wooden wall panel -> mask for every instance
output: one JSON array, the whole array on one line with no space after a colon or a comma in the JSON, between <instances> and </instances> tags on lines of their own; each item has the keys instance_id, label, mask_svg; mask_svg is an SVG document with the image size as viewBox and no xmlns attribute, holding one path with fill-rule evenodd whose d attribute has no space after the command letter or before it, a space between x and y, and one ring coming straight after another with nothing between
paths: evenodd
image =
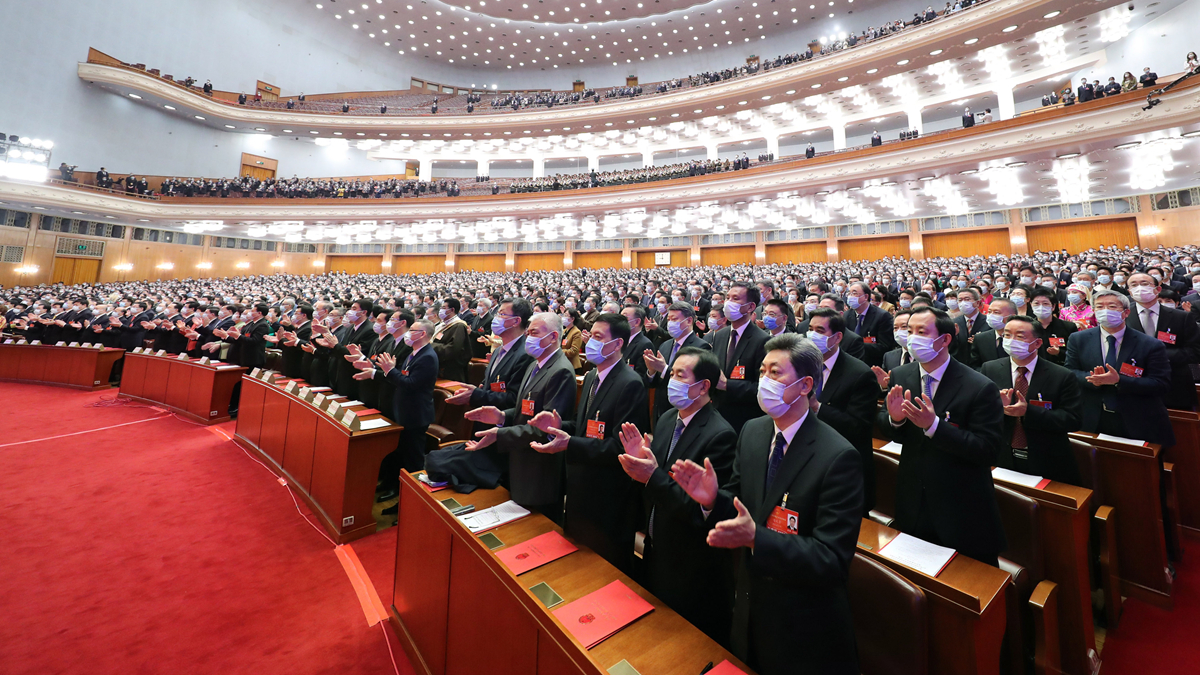
<instances>
[{"instance_id":1,"label":"wooden wall panel","mask_svg":"<svg viewBox=\"0 0 1200 675\"><path fill-rule=\"evenodd\" d=\"M706 266L710 265L723 266L742 264L755 264L755 246L748 246L718 247L701 248L701 264Z\"/></svg>"},{"instance_id":2,"label":"wooden wall panel","mask_svg":"<svg viewBox=\"0 0 1200 675\"><path fill-rule=\"evenodd\" d=\"M325 258L325 269L329 272L344 272L348 274L381 274L383 257L379 255L332 255Z\"/></svg>"},{"instance_id":3,"label":"wooden wall panel","mask_svg":"<svg viewBox=\"0 0 1200 675\"><path fill-rule=\"evenodd\" d=\"M622 251L605 251L603 252L587 252L589 253L576 252L573 257L573 267L576 269L583 269L622 268Z\"/></svg>"},{"instance_id":4,"label":"wooden wall panel","mask_svg":"<svg viewBox=\"0 0 1200 675\"><path fill-rule=\"evenodd\" d=\"M1101 220L1066 224L1034 225L1027 226L1026 233L1028 249L1031 253L1036 250L1046 251L1066 248L1068 252L1073 253L1101 246L1139 246L1139 240L1135 217L1125 219Z\"/></svg>"},{"instance_id":5,"label":"wooden wall panel","mask_svg":"<svg viewBox=\"0 0 1200 675\"><path fill-rule=\"evenodd\" d=\"M567 252L563 251L561 252L518 254L515 257L515 268L517 272L521 273L529 271L548 270L561 270L565 269L564 258Z\"/></svg>"},{"instance_id":6,"label":"wooden wall panel","mask_svg":"<svg viewBox=\"0 0 1200 675\"><path fill-rule=\"evenodd\" d=\"M52 283L62 283L66 285L87 284L94 284L98 281L101 260L97 258L80 258L60 256L55 256L52 277Z\"/></svg>"},{"instance_id":7,"label":"wooden wall panel","mask_svg":"<svg viewBox=\"0 0 1200 675\"><path fill-rule=\"evenodd\" d=\"M824 240L814 241L766 245L765 258L767 264L778 264L822 262L827 262L827 244Z\"/></svg>"},{"instance_id":8,"label":"wooden wall panel","mask_svg":"<svg viewBox=\"0 0 1200 675\"><path fill-rule=\"evenodd\" d=\"M899 237L885 237L842 240L838 241L839 249L839 259L844 261L875 260L886 257L909 255L909 241L907 236Z\"/></svg>"},{"instance_id":9,"label":"wooden wall panel","mask_svg":"<svg viewBox=\"0 0 1200 675\"><path fill-rule=\"evenodd\" d=\"M412 274L423 274L442 273L446 271L446 257L442 255L398 255L393 258L392 272L397 275Z\"/></svg>"},{"instance_id":10,"label":"wooden wall panel","mask_svg":"<svg viewBox=\"0 0 1200 675\"><path fill-rule=\"evenodd\" d=\"M635 252L636 260L636 268L649 269L657 267L668 267L655 265L655 251L644 250ZM671 253L671 267L681 267L688 266L688 262L689 250L673 250Z\"/></svg>"},{"instance_id":11,"label":"wooden wall panel","mask_svg":"<svg viewBox=\"0 0 1200 675\"><path fill-rule=\"evenodd\" d=\"M455 259L456 263L457 269L470 271L493 272L504 272L506 268L506 254L483 254L467 255L463 255L457 255Z\"/></svg>"},{"instance_id":12,"label":"wooden wall panel","mask_svg":"<svg viewBox=\"0 0 1200 675\"><path fill-rule=\"evenodd\" d=\"M987 256L1011 254L1011 243L1008 228L982 230L966 230L922 235L922 241L925 258L948 257L967 257L979 255Z\"/></svg>"}]
</instances>

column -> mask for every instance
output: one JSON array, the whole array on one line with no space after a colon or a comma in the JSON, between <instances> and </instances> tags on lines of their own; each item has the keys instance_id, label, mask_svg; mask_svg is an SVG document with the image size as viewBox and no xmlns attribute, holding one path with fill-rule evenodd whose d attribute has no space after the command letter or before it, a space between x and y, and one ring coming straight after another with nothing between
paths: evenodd
<instances>
[{"instance_id":1,"label":"column","mask_svg":"<svg viewBox=\"0 0 1200 675\"><path fill-rule=\"evenodd\" d=\"M452 244L448 246L448 251L446 255L446 259L444 265L446 272L456 272L456 265L454 248L456 247Z\"/></svg>"},{"instance_id":2,"label":"column","mask_svg":"<svg viewBox=\"0 0 1200 675\"><path fill-rule=\"evenodd\" d=\"M844 150L847 146L847 142L845 126L840 122L835 122L832 127L834 146L834 150Z\"/></svg>"},{"instance_id":3,"label":"column","mask_svg":"<svg viewBox=\"0 0 1200 675\"><path fill-rule=\"evenodd\" d=\"M915 129L920 133L924 133L923 127L922 112L920 107L915 107L910 110L906 111L909 129Z\"/></svg>"},{"instance_id":4,"label":"column","mask_svg":"<svg viewBox=\"0 0 1200 675\"><path fill-rule=\"evenodd\" d=\"M1179 237L1175 232L1164 232L1164 229L1172 230L1168 223L1167 214L1170 214L1177 224L1178 218L1172 213L1155 212L1152 207L1152 197L1148 195L1139 195L1138 200L1138 210L1135 215L1140 247L1151 248L1161 245L1179 245L1184 238Z\"/></svg>"},{"instance_id":5,"label":"column","mask_svg":"<svg viewBox=\"0 0 1200 675\"><path fill-rule=\"evenodd\" d=\"M760 265L766 264L766 245L763 232L758 230L755 234L756 238L755 247L755 264Z\"/></svg>"},{"instance_id":6,"label":"column","mask_svg":"<svg viewBox=\"0 0 1200 675\"><path fill-rule=\"evenodd\" d=\"M586 156L588 167L588 172L594 171L599 172L599 155L593 154Z\"/></svg>"},{"instance_id":7,"label":"column","mask_svg":"<svg viewBox=\"0 0 1200 675\"><path fill-rule=\"evenodd\" d=\"M1011 119L1016 116L1015 105L1015 99L1013 95L1013 88L1011 82L1005 82L1002 86L998 87L996 93L998 101L998 114L994 116L995 120Z\"/></svg>"},{"instance_id":8,"label":"column","mask_svg":"<svg viewBox=\"0 0 1200 675\"><path fill-rule=\"evenodd\" d=\"M907 222L909 233L908 237L909 241L909 255L910 259L915 260L923 259L925 256L923 248L923 244L922 233L920 229L920 219L909 219Z\"/></svg>"},{"instance_id":9,"label":"column","mask_svg":"<svg viewBox=\"0 0 1200 675\"><path fill-rule=\"evenodd\" d=\"M766 138L767 154L772 155L776 158L780 158L779 147L779 139L778 135L768 135Z\"/></svg>"},{"instance_id":10,"label":"column","mask_svg":"<svg viewBox=\"0 0 1200 675\"><path fill-rule=\"evenodd\" d=\"M532 157L533 167L533 178L540 178L545 177L545 157L537 156Z\"/></svg>"},{"instance_id":11,"label":"column","mask_svg":"<svg viewBox=\"0 0 1200 675\"><path fill-rule=\"evenodd\" d=\"M718 159L719 153L718 146L715 142L710 144L706 144L705 146L707 154L707 160L713 161Z\"/></svg>"},{"instance_id":12,"label":"column","mask_svg":"<svg viewBox=\"0 0 1200 675\"><path fill-rule=\"evenodd\" d=\"M483 176L490 175L490 160L481 157L476 159L477 166L476 175L479 176Z\"/></svg>"},{"instance_id":13,"label":"column","mask_svg":"<svg viewBox=\"0 0 1200 675\"><path fill-rule=\"evenodd\" d=\"M827 251L827 262L837 262L839 259L839 247L837 237L832 234L837 229L833 226L827 226L827 233L831 233L831 235L826 239Z\"/></svg>"},{"instance_id":14,"label":"column","mask_svg":"<svg viewBox=\"0 0 1200 675\"><path fill-rule=\"evenodd\" d=\"M428 181L432 180L432 158L422 158L419 160L418 171L419 180Z\"/></svg>"},{"instance_id":15,"label":"column","mask_svg":"<svg viewBox=\"0 0 1200 675\"><path fill-rule=\"evenodd\" d=\"M1026 234L1026 226L1022 218L1021 209L1008 209L1009 221L1008 229L1010 241L1011 250L1013 254L1027 254L1029 251Z\"/></svg>"},{"instance_id":16,"label":"column","mask_svg":"<svg viewBox=\"0 0 1200 675\"><path fill-rule=\"evenodd\" d=\"M642 167L650 167L654 165L654 154L652 150L644 149L641 150L642 162Z\"/></svg>"},{"instance_id":17,"label":"column","mask_svg":"<svg viewBox=\"0 0 1200 675\"><path fill-rule=\"evenodd\" d=\"M622 268L628 269L633 267L632 260L632 255L633 255L629 239L622 239Z\"/></svg>"}]
</instances>

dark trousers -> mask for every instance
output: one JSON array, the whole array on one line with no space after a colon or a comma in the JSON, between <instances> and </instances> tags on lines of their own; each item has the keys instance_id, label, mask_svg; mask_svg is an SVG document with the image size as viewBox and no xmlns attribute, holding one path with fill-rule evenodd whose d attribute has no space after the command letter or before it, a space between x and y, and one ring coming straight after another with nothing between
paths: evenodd
<instances>
[{"instance_id":1,"label":"dark trousers","mask_svg":"<svg viewBox=\"0 0 1200 675\"><path fill-rule=\"evenodd\" d=\"M955 549L959 553L970 558L977 560L993 567L998 567L998 557L994 554L989 555L978 551L969 550L943 541L937 534L932 513L928 502L923 492L918 516L915 523L909 524L898 529L910 535L924 540L936 545Z\"/></svg>"},{"instance_id":2,"label":"dark trousers","mask_svg":"<svg viewBox=\"0 0 1200 675\"><path fill-rule=\"evenodd\" d=\"M399 474L401 469L413 472L424 468L427 426L415 428L405 427L401 432L396 450L390 453L382 460L379 475L379 480L384 491L399 491Z\"/></svg>"}]
</instances>

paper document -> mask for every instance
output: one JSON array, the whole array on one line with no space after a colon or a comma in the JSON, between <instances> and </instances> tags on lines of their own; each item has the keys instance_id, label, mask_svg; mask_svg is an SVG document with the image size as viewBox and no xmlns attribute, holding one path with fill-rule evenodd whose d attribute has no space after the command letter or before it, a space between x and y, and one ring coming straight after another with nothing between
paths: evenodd
<instances>
[{"instance_id":1,"label":"paper document","mask_svg":"<svg viewBox=\"0 0 1200 675\"><path fill-rule=\"evenodd\" d=\"M530 512L510 500L491 508L466 514L458 518L474 533L481 532L527 516Z\"/></svg>"},{"instance_id":2,"label":"paper document","mask_svg":"<svg viewBox=\"0 0 1200 675\"><path fill-rule=\"evenodd\" d=\"M1129 438L1105 434L1101 433L1096 435L1096 439L1111 442L1128 444L1140 447L1144 447L1146 445L1145 441Z\"/></svg>"},{"instance_id":3,"label":"paper document","mask_svg":"<svg viewBox=\"0 0 1200 675\"><path fill-rule=\"evenodd\" d=\"M217 366L216 370L221 370L234 369L238 368L241 366L233 365L224 365L220 366Z\"/></svg>"},{"instance_id":4,"label":"paper document","mask_svg":"<svg viewBox=\"0 0 1200 675\"><path fill-rule=\"evenodd\" d=\"M390 422L385 418L379 418L377 419L361 421L360 424L360 431L364 431L369 430L386 427L390 426Z\"/></svg>"},{"instance_id":5,"label":"paper document","mask_svg":"<svg viewBox=\"0 0 1200 675\"><path fill-rule=\"evenodd\" d=\"M902 448L902 444L892 441L887 443L879 449L880 451L897 455L901 454Z\"/></svg>"},{"instance_id":6,"label":"paper document","mask_svg":"<svg viewBox=\"0 0 1200 675\"><path fill-rule=\"evenodd\" d=\"M1039 489L1044 489L1051 481L1039 476L1031 475L997 467L993 469L992 474L994 479L1023 486Z\"/></svg>"},{"instance_id":7,"label":"paper document","mask_svg":"<svg viewBox=\"0 0 1200 675\"><path fill-rule=\"evenodd\" d=\"M560 534L554 531L550 531L521 543L511 546L496 554L498 559L508 567L515 575L519 575L565 556L577 550L575 546L568 541Z\"/></svg>"},{"instance_id":8,"label":"paper document","mask_svg":"<svg viewBox=\"0 0 1200 675\"><path fill-rule=\"evenodd\" d=\"M586 649L590 649L643 616L653 611L653 606L618 580L594 592L554 610L553 614L564 626Z\"/></svg>"},{"instance_id":9,"label":"paper document","mask_svg":"<svg viewBox=\"0 0 1200 675\"><path fill-rule=\"evenodd\" d=\"M901 533L879 550L879 555L932 577L936 577L949 563L956 554L955 550L939 546L909 535Z\"/></svg>"},{"instance_id":10,"label":"paper document","mask_svg":"<svg viewBox=\"0 0 1200 675\"><path fill-rule=\"evenodd\" d=\"M351 401L338 401L340 407L348 407L358 405L363 405L362 401L353 400Z\"/></svg>"}]
</instances>

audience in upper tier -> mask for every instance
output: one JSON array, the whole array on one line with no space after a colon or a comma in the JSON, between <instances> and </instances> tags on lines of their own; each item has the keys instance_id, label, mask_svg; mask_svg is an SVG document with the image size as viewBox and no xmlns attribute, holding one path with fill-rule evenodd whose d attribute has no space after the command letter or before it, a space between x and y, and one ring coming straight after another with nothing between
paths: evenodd
<instances>
[{"instance_id":1,"label":"audience in upper tier","mask_svg":"<svg viewBox=\"0 0 1200 675\"><path fill-rule=\"evenodd\" d=\"M516 193L564 190L651 182L737 170L749 168L750 160L743 152L740 157L722 160L694 160L689 162L625 170L598 172L593 170L585 174L560 174L543 178L519 179L512 182L509 187L509 192ZM759 162L767 161L760 155Z\"/></svg>"},{"instance_id":2,"label":"audience in upper tier","mask_svg":"<svg viewBox=\"0 0 1200 675\"><path fill-rule=\"evenodd\" d=\"M363 180L315 179L294 177L260 179L247 175L240 178L226 179L169 178L161 182L161 195L175 197L209 197L232 198L250 197L265 198L389 198L415 197L425 194L441 194L452 197L461 195L461 189L455 180L425 181L393 178L381 180L371 179Z\"/></svg>"}]
</instances>

